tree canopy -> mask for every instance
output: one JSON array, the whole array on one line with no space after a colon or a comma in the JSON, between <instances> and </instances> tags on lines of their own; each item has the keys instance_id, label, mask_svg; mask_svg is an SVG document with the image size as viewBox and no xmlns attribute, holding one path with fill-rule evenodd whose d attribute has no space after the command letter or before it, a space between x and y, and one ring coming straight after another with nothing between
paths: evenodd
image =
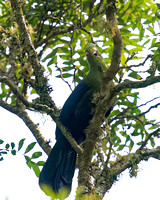
<instances>
[{"instance_id":1,"label":"tree canopy","mask_svg":"<svg viewBox=\"0 0 160 200\"><path fill-rule=\"evenodd\" d=\"M94 199L102 199L107 191L111 188L114 182L118 180L118 176L127 169L130 169L130 176L136 176L139 163L143 160L147 160L151 157L160 160L160 147L158 144L160 132L159 121L154 118L150 118L148 114L154 109L158 109L160 96L153 97L151 92L149 101L139 103L139 96L140 90L160 82L160 39L159 22L160 16L159 11L160 5L154 1L136 0L120 0L117 2L114 0L77 0L31 1L26 1L14 0L6 1L1 0L0 9L0 106L21 118L34 136L36 138L23 152L28 166L33 169L38 178L40 171L40 167L45 163L39 159L43 151L48 155L51 150L50 143L46 140L38 127L31 118L30 112L37 112L47 114L60 128L78 154L79 160L77 164L79 171L78 181L79 185L77 192L77 199L83 196L84 200L89 195ZM102 93L96 95L95 100L97 106L95 114L87 130L87 138L83 145L79 146L70 135L68 130L60 123L58 118L60 110L56 105L54 101L54 92L50 83L50 79L54 77L56 71L56 78L65 82L72 91L76 84L87 75L89 69L85 55L85 49L88 43L95 43L99 48L100 52L105 59L108 69L104 77L104 84L102 85ZM14 140L11 144L5 141L0 138L0 160L3 161L6 153L11 152L14 156L19 151L23 150L24 138L21 139L17 145ZM104 120L105 112L108 106L114 102L114 107L108 119ZM42 149L42 152L38 151L34 151L34 147L37 142ZM32 157L26 154L32 150L33 152ZM90 182L92 176L94 181ZM103 89L108 87L107 91Z\"/></svg>"}]
</instances>

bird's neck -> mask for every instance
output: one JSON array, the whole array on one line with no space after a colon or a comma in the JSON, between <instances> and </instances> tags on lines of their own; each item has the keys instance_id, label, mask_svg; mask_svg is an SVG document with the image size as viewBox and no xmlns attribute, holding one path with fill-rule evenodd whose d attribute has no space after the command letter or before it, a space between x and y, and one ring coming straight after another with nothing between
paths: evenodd
<instances>
[{"instance_id":1,"label":"bird's neck","mask_svg":"<svg viewBox=\"0 0 160 200\"><path fill-rule=\"evenodd\" d=\"M87 81L91 88L92 87L95 91L99 92L101 87L103 77L103 73L98 70L98 68L92 67L94 68L90 68L90 71L86 78L87 78Z\"/></svg>"}]
</instances>

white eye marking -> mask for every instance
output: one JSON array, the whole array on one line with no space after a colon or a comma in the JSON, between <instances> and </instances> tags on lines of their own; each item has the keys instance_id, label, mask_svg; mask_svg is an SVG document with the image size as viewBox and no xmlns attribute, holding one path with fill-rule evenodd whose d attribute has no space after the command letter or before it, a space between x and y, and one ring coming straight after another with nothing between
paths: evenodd
<instances>
[{"instance_id":1,"label":"white eye marking","mask_svg":"<svg viewBox=\"0 0 160 200\"><path fill-rule=\"evenodd\" d=\"M93 55L98 56L100 55L96 52L94 52Z\"/></svg>"}]
</instances>

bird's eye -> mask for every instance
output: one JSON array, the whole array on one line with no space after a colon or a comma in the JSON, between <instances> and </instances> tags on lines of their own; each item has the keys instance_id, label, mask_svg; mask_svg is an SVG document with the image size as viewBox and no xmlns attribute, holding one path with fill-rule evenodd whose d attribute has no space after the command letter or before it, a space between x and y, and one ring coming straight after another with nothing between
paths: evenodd
<instances>
[{"instance_id":1,"label":"bird's eye","mask_svg":"<svg viewBox=\"0 0 160 200\"><path fill-rule=\"evenodd\" d=\"M98 56L100 55L96 52L92 53L96 56Z\"/></svg>"}]
</instances>

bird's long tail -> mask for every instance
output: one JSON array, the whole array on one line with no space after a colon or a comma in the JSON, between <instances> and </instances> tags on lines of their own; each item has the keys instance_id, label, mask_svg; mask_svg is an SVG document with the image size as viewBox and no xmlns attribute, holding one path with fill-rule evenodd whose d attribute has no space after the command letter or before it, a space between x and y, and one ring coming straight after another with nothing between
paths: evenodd
<instances>
[{"instance_id":1,"label":"bird's long tail","mask_svg":"<svg viewBox=\"0 0 160 200\"><path fill-rule=\"evenodd\" d=\"M50 154L40 174L39 181L40 186L43 191L45 189L42 189L48 187L52 189L54 193L56 193L60 192L61 189L65 189L69 191L67 192L70 192L72 183L72 179L74 174L76 162L76 152L73 150L68 142L63 143L62 141L57 141ZM44 192L47 194L45 191Z\"/></svg>"}]
</instances>

